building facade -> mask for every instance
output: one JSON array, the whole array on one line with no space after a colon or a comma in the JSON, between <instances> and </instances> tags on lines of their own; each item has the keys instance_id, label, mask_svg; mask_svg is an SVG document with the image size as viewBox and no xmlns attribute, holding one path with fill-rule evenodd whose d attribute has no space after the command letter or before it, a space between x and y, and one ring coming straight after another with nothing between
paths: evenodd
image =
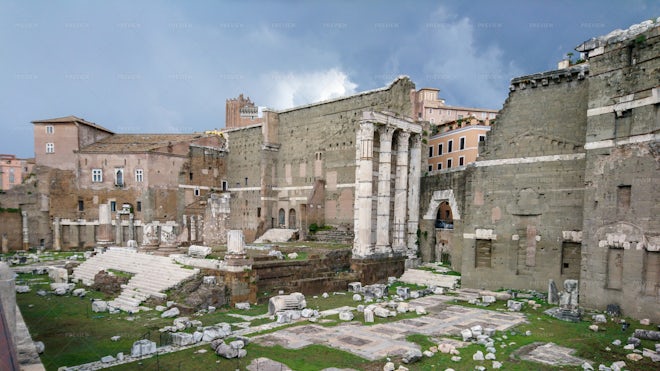
<instances>
[{"instance_id":1,"label":"building facade","mask_svg":"<svg viewBox=\"0 0 660 371\"><path fill-rule=\"evenodd\" d=\"M432 127L432 134L429 139L427 148L428 152L427 168L424 170L428 172L436 171L449 170L466 166L476 160L479 154L479 145L485 142L487 134L491 129L491 123L495 121L488 119L482 120L472 117L451 121Z\"/></svg>"},{"instance_id":2,"label":"building facade","mask_svg":"<svg viewBox=\"0 0 660 371\"><path fill-rule=\"evenodd\" d=\"M513 78L509 96L475 162L464 170L426 176L422 181L422 255L425 260L440 260L443 253L450 252L452 267L462 272L462 283L468 287L492 289L508 288L547 291L550 279L560 286L565 279L579 279L580 306L602 310L609 304L618 304L625 315L660 321L660 218L660 174L658 170L660 80L656 72L660 66L660 27L657 22L649 21L590 41L576 48L585 55L586 62L557 70ZM451 206L453 229L436 228L441 204Z\"/></svg>"},{"instance_id":3,"label":"building facade","mask_svg":"<svg viewBox=\"0 0 660 371\"><path fill-rule=\"evenodd\" d=\"M0 154L0 190L4 191L8 190L17 185L19 185L31 174L34 163L34 159L18 159L15 155L7 154Z\"/></svg>"},{"instance_id":4,"label":"building facade","mask_svg":"<svg viewBox=\"0 0 660 371\"><path fill-rule=\"evenodd\" d=\"M417 231L419 188L419 172L421 165L421 126L408 117L412 110L411 94L415 85L407 78L403 77L396 80L387 87L336 99L280 111L265 111L263 124L225 130L230 145L227 160L227 170L231 200L231 229L243 229L247 241L251 241L271 228L297 228L304 234L311 224L332 226L354 236L354 258L395 255L416 258L417 250L414 237Z\"/></svg>"}]
</instances>

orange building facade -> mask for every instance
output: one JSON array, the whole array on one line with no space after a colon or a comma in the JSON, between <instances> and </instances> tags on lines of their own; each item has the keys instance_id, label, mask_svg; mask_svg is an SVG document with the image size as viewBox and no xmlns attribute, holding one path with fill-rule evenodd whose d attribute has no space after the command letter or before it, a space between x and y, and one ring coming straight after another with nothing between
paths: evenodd
<instances>
[{"instance_id":1,"label":"orange building facade","mask_svg":"<svg viewBox=\"0 0 660 371\"><path fill-rule=\"evenodd\" d=\"M34 161L30 159L18 159L15 155L7 154L0 154L0 190L4 191L10 189L14 186L22 183L25 178L31 173L34 163Z\"/></svg>"}]
</instances>

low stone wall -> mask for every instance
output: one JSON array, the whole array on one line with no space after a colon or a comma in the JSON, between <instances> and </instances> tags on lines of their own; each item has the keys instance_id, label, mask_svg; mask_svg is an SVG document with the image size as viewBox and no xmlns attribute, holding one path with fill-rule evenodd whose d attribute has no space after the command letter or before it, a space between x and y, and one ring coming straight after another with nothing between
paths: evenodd
<instances>
[{"instance_id":1,"label":"low stone wall","mask_svg":"<svg viewBox=\"0 0 660 371\"><path fill-rule=\"evenodd\" d=\"M364 285L376 283L383 283L387 281L388 277L399 277L404 274L406 257L396 257L373 259L353 259L351 262L351 270L355 272L359 281Z\"/></svg>"},{"instance_id":2,"label":"low stone wall","mask_svg":"<svg viewBox=\"0 0 660 371\"><path fill-rule=\"evenodd\" d=\"M332 251L323 257L310 256L307 260L282 261L278 260L255 261L252 269L256 272L258 292L264 292L282 290L286 292L301 292L305 294L316 294L327 291L345 290L350 279L344 274L339 273L346 272L350 269L350 261L351 251L347 249Z\"/></svg>"}]
</instances>

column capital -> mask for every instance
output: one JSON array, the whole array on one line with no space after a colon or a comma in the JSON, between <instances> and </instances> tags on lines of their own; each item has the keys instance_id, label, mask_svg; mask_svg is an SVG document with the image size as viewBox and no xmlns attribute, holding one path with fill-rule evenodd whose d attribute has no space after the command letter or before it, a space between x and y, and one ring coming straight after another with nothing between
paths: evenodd
<instances>
[{"instance_id":1,"label":"column capital","mask_svg":"<svg viewBox=\"0 0 660 371\"><path fill-rule=\"evenodd\" d=\"M397 135L398 135L398 139L401 141L408 141L411 135L411 133L407 131L401 130L400 130Z\"/></svg>"},{"instance_id":2,"label":"column capital","mask_svg":"<svg viewBox=\"0 0 660 371\"><path fill-rule=\"evenodd\" d=\"M376 127L378 128L377 129L381 139L381 141L386 140L392 140L392 136L396 128L388 125L380 125Z\"/></svg>"}]
</instances>

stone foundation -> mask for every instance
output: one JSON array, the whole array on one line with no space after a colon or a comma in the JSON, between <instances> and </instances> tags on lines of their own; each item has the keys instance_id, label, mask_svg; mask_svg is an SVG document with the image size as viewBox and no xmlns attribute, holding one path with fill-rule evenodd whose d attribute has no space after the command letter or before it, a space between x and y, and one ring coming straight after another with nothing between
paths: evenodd
<instances>
[{"instance_id":1,"label":"stone foundation","mask_svg":"<svg viewBox=\"0 0 660 371\"><path fill-rule=\"evenodd\" d=\"M355 272L358 281L365 285L376 283L381 283L387 281L388 277L399 277L404 273L405 267L406 257L401 256L399 257L388 257L372 259L355 259L351 260L351 270Z\"/></svg>"}]
</instances>

